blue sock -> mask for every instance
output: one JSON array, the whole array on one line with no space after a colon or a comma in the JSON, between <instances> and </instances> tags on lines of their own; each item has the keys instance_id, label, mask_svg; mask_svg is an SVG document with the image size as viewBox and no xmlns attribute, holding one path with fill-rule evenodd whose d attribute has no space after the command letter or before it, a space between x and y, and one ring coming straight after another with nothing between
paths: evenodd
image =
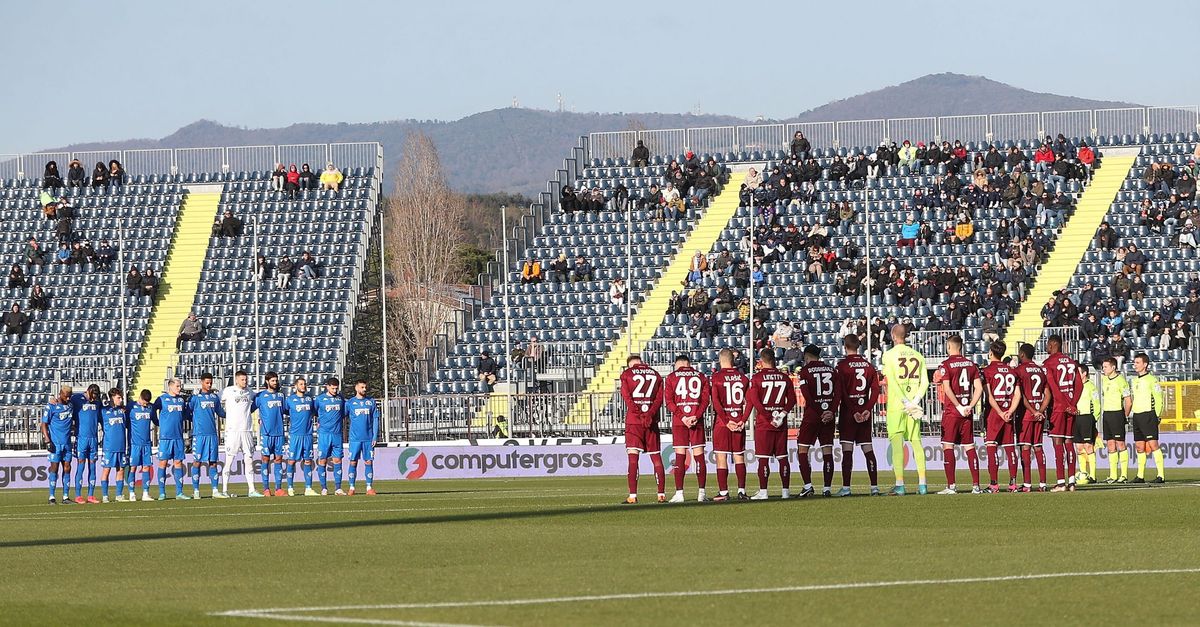
<instances>
[{"instance_id":1,"label":"blue sock","mask_svg":"<svg viewBox=\"0 0 1200 627\"><path fill-rule=\"evenodd\" d=\"M151 481L151 474L149 470L142 471L142 486L143 492L148 492Z\"/></svg>"},{"instance_id":2,"label":"blue sock","mask_svg":"<svg viewBox=\"0 0 1200 627\"><path fill-rule=\"evenodd\" d=\"M282 463L278 462L272 462L271 466L275 482L276 488L281 489L283 488L282 475Z\"/></svg>"},{"instance_id":3,"label":"blue sock","mask_svg":"<svg viewBox=\"0 0 1200 627\"><path fill-rule=\"evenodd\" d=\"M349 485L350 489L354 489L357 477L358 462L351 462L349 468Z\"/></svg>"},{"instance_id":4,"label":"blue sock","mask_svg":"<svg viewBox=\"0 0 1200 627\"><path fill-rule=\"evenodd\" d=\"M123 494L125 486L125 482L123 478L118 478L116 484L116 494L119 498Z\"/></svg>"},{"instance_id":5,"label":"blue sock","mask_svg":"<svg viewBox=\"0 0 1200 627\"><path fill-rule=\"evenodd\" d=\"M343 468L341 463L335 462L333 466L336 489L340 490L342 487Z\"/></svg>"},{"instance_id":6,"label":"blue sock","mask_svg":"<svg viewBox=\"0 0 1200 627\"><path fill-rule=\"evenodd\" d=\"M260 467L261 471L261 479L264 487L264 491L270 491L270 464L269 459L264 458L261 463Z\"/></svg>"},{"instance_id":7,"label":"blue sock","mask_svg":"<svg viewBox=\"0 0 1200 627\"><path fill-rule=\"evenodd\" d=\"M101 493L103 497L108 497L109 481L106 479L102 479L100 484L101 486ZM89 496L93 496L92 495L89 491Z\"/></svg>"},{"instance_id":8,"label":"blue sock","mask_svg":"<svg viewBox=\"0 0 1200 627\"><path fill-rule=\"evenodd\" d=\"M208 473L210 481L210 485L214 494L219 491L219 472L216 464L210 464L208 467Z\"/></svg>"},{"instance_id":9,"label":"blue sock","mask_svg":"<svg viewBox=\"0 0 1200 627\"><path fill-rule=\"evenodd\" d=\"M294 489L295 464L291 462L286 463L285 471L287 483L289 489Z\"/></svg>"},{"instance_id":10,"label":"blue sock","mask_svg":"<svg viewBox=\"0 0 1200 627\"><path fill-rule=\"evenodd\" d=\"M82 487L84 468L85 463L81 459L75 470L75 496L78 497L82 495Z\"/></svg>"},{"instance_id":11,"label":"blue sock","mask_svg":"<svg viewBox=\"0 0 1200 627\"><path fill-rule=\"evenodd\" d=\"M132 500L135 491L136 475L131 467L125 469L124 477L128 478L126 485L128 488L128 497Z\"/></svg>"},{"instance_id":12,"label":"blue sock","mask_svg":"<svg viewBox=\"0 0 1200 627\"><path fill-rule=\"evenodd\" d=\"M200 469L199 465L193 465L190 470L190 476L192 485L194 491L198 492L200 483Z\"/></svg>"},{"instance_id":13,"label":"blue sock","mask_svg":"<svg viewBox=\"0 0 1200 627\"><path fill-rule=\"evenodd\" d=\"M304 477L306 489L312 489L312 467L311 463L307 463L302 466L302 470Z\"/></svg>"},{"instance_id":14,"label":"blue sock","mask_svg":"<svg viewBox=\"0 0 1200 627\"><path fill-rule=\"evenodd\" d=\"M87 462L88 486L88 496L93 498L96 482L96 465L94 461Z\"/></svg>"},{"instance_id":15,"label":"blue sock","mask_svg":"<svg viewBox=\"0 0 1200 627\"><path fill-rule=\"evenodd\" d=\"M372 486L373 480L373 464L369 463L365 463L365 478L367 487L369 490Z\"/></svg>"},{"instance_id":16,"label":"blue sock","mask_svg":"<svg viewBox=\"0 0 1200 627\"><path fill-rule=\"evenodd\" d=\"M327 477L327 464L317 466L317 473L318 477L322 490L328 490Z\"/></svg>"},{"instance_id":17,"label":"blue sock","mask_svg":"<svg viewBox=\"0 0 1200 627\"><path fill-rule=\"evenodd\" d=\"M48 474L49 488L49 499L56 499L56 491L58 479L58 472L51 472Z\"/></svg>"},{"instance_id":18,"label":"blue sock","mask_svg":"<svg viewBox=\"0 0 1200 627\"><path fill-rule=\"evenodd\" d=\"M172 466L172 474L175 483L177 495L182 494L183 490L183 480L184 472L182 466L178 467Z\"/></svg>"},{"instance_id":19,"label":"blue sock","mask_svg":"<svg viewBox=\"0 0 1200 627\"><path fill-rule=\"evenodd\" d=\"M160 496L165 495L166 489L167 476L165 467L158 467L157 478L159 488L159 492Z\"/></svg>"}]
</instances>

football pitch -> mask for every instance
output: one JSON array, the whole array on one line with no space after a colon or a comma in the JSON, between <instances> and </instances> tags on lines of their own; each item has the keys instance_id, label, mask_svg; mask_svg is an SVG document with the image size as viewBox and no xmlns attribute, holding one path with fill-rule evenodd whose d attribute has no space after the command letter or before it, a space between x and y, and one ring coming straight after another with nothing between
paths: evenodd
<instances>
[{"instance_id":1,"label":"football pitch","mask_svg":"<svg viewBox=\"0 0 1200 627\"><path fill-rule=\"evenodd\" d=\"M1134 620L1156 624L1196 624L1200 612L1200 536L1195 531L1200 502L1200 472L1176 471L1165 485L1089 486L1075 493L826 498L673 505L656 505L643 477L642 505L624 506L624 477L397 482L379 484L376 497L274 498L46 506L44 489L0 493L0 624L195 624L269 626L300 621L391 625L788 624L1115 624ZM694 477L688 477L688 495L694 498Z\"/></svg>"}]
</instances>

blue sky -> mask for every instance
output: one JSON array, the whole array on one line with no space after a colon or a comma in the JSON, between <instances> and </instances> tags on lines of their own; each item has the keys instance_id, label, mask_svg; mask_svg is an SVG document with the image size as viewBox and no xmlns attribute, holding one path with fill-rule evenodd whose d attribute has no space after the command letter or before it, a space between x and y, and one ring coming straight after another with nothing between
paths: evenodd
<instances>
[{"instance_id":1,"label":"blue sky","mask_svg":"<svg viewBox=\"0 0 1200 627\"><path fill-rule=\"evenodd\" d=\"M693 112L783 118L835 100L939 71L980 75L1028 89L1091 98L1157 104L1200 103L1195 54L1185 40L1200 27L1199 13L1187 4L1169 3L1153 10L1138 2L1004 3L985 11L961 2L743 3L696 0L671 4L617 0L589 2L323 1L89 2L68 0L8 6L0 28L0 57L8 67L0 118L0 153L34 150L78 142L162 136L201 118L252 128L283 126L297 122L363 122L409 118L450 120L519 102L524 107L554 109L560 92L569 110ZM1168 30L1180 34L1178 46L1163 39ZM1146 63L1149 54L1167 55L1161 62Z\"/></svg>"}]
</instances>

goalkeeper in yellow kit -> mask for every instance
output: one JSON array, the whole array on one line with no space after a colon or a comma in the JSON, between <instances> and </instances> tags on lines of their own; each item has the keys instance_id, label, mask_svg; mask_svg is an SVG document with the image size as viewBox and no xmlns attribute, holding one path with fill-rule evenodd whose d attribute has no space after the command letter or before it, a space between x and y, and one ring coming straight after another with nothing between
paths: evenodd
<instances>
[{"instance_id":1,"label":"goalkeeper in yellow kit","mask_svg":"<svg viewBox=\"0 0 1200 627\"><path fill-rule=\"evenodd\" d=\"M896 477L896 484L889 495L904 495L904 443L906 439L911 445L918 475L918 494L926 494L926 460L921 440L921 423L925 416L922 406L929 384L924 356L906 344L907 328L898 324L890 328L894 346L882 355L883 374L887 382L887 426L891 452L891 461Z\"/></svg>"}]
</instances>

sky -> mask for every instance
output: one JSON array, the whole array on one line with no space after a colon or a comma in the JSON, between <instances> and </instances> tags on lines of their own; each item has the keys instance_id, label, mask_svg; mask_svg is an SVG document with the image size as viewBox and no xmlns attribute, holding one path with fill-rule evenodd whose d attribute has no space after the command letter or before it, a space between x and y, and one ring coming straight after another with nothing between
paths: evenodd
<instances>
[{"instance_id":1,"label":"sky","mask_svg":"<svg viewBox=\"0 0 1200 627\"><path fill-rule=\"evenodd\" d=\"M825 103L941 71L979 75L1034 91L1156 105L1200 104L1200 84L1186 43L1167 45L1163 19L1183 38L1200 31L1200 13L1185 3L1164 5L1149 20L1144 3L1101 0L1086 3L1007 4L985 12L962 2L891 1L746 3L697 0L679 3L613 0L579 2L515 0L509 2L296 0L281 3L241 0L26 2L18 12L9 5L0 24L0 57L8 68L0 104L0 154L31 151L83 142L162 137L200 118L248 128L271 128L299 122L367 122L402 119L454 119L510 105L555 110L560 93L566 109L581 112L696 112L786 118ZM1166 54L1170 60L1147 65L1150 54Z\"/></svg>"}]
</instances>

